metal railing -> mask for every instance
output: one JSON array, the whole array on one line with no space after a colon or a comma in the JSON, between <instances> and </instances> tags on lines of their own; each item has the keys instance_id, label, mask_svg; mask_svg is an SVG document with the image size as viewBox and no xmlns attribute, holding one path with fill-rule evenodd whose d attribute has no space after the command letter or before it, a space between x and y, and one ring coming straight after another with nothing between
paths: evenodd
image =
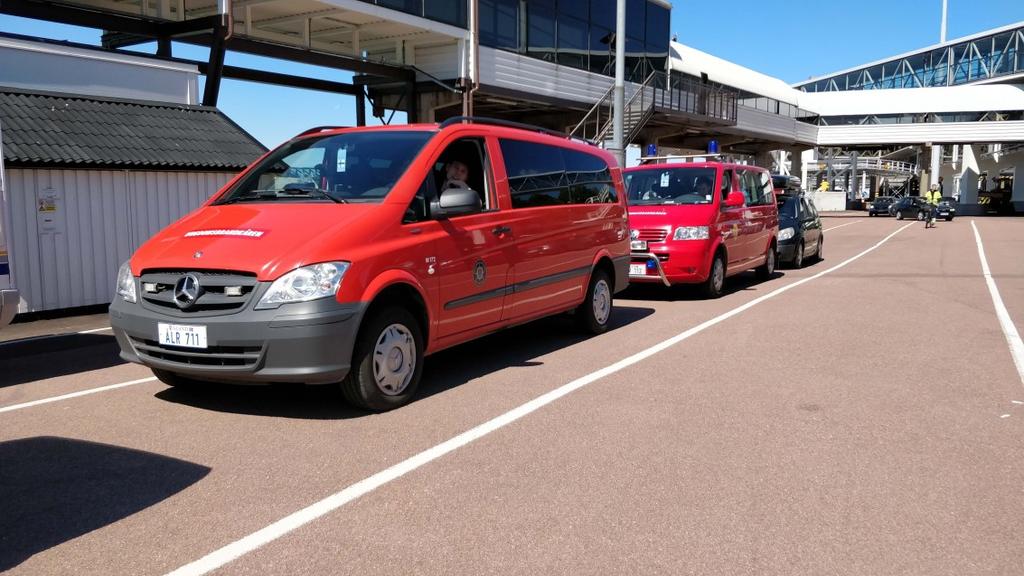
<instances>
[{"instance_id":1,"label":"metal railing","mask_svg":"<svg viewBox=\"0 0 1024 576\"><path fill-rule=\"evenodd\" d=\"M660 71L648 73L643 83L635 87L631 93L627 93L627 100L624 106L624 144L630 144L656 112L684 114L718 124L735 125L737 120L738 92ZM598 100L570 132L574 136L597 141L604 141L612 129L612 103L614 86L611 86Z\"/></svg>"}]
</instances>

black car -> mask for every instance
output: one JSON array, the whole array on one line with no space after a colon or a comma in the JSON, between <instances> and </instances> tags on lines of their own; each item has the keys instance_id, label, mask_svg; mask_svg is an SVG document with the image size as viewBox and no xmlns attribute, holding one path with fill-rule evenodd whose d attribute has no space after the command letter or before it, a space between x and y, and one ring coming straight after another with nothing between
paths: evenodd
<instances>
[{"instance_id":1,"label":"black car","mask_svg":"<svg viewBox=\"0 0 1024 576\"><path fill-rule=\"evenodd\" d=\"M867 209L869 216L886 215L890 215L889 208L895 199L890 196L879 196L867 205Z\"/></svg>"},{"instance_id":2,"label":"black car","mask_svg":"<svg viewBox=\"0 0 1024 576\"><path fill-rule=\"evenodd\" d=\"M947 221L952 221L956 215L958 202L954 197L941 197L939 202L937 205L937 209L936 218L943 218Z\"/></svg>"},{"instance_id":3,"label":"black car","mask_svg":"<svg viewBox=\"0 0 1024 576\"><path fill-rule=\"evenodd\" d=\"M776 195L779 217L778 262L790 264L796 268L802 267L806 258L813 256L815 261L821 260L823 243L822 224L812 200L800 194L788 195Z\"/></svg>"},{"instance_id":4,"label":"black car","mask_svg":"<svg viewBox=\"0 0 1024 576\"><path fill-rule=\"evenodd\" d=\"M908 217L912 217L918 220L924 220L926 215L931 208L929 204L924 198L916 196L908 196L896 200L889 208L889 213L897 218L898 221Z\"/></svg>"}]
</instances>

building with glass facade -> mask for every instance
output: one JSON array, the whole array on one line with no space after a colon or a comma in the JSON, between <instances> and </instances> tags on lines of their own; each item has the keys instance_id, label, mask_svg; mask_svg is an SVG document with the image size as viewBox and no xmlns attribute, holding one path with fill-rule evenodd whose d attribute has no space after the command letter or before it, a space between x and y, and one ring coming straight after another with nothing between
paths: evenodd
<instances>
[{"instance_id":1,"label":"building with glass facade","mask_svg":"<svg viewBox=\"0 0 1024 576\"><path fill-rule=\"evenodd\" d=\"M614 37L616 0L479 0L480 44L608 76L614 76ZM627 0L627 77L633 80L643 80L650 71L665 70L669 49L670 5L660 0ZM362 0L369 3L463 28L467 27L467 0Z\"/></svg>"},{"instance_id":2,"label":"building with glass facade","mask_svg":"<svg viewBox=\"0 0 1024 576\"><path fill-rule=\"evenodd\" d=\"M1024 22L949 42L874 63L798 83L796 87L807 92L814 92L954 86L989 81L1000 81L1024 74Z\"/></svg>"}]
</instances>

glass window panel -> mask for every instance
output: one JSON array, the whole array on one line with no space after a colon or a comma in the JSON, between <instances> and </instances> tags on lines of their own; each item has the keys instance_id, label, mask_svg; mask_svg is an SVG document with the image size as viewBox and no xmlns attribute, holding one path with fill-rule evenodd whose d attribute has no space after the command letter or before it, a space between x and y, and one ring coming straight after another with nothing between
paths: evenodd
<instances>
[{"instance_id":1,"label":"glass window panel","mask_svg":"<svg viewBox=\"0 0 1024 576\"><path fill-rule=\"evenodd\" d=\"M609 42L613 33L610 29L605 28L591 24L590 31L590 70L599 73L607 75L614 75L614 43Z\"/></svg>"},{"instance_id":2,"label":"glass window panel","mask_svg":"<svg viewBox=\"0 0 1024 576\"><path fill-rule=\"evenodd\" d=\"M390 8L417 15L418 16L422 16L423 0L377 0L377 4L381 6Z\"/></svg>"},{"instance_id":3,"label":"glass window panel","mask_svg":"<svg viewBox=\"0 0 1024 576\"><path fill-rule=\"evenodd\" d=\"M584 20L589 20L589 0L557 0L558 13L567 15Z\"/></svg>"},{"instance_id":4,"label":"glass window panel","mask_svg":"<svg viewBox=\"0 0 1024 576\"><path fill-rule=\"evenodd\" d=\"M590 18L591 24L595 24L606 28L615 29L615 2L607 0L590 0Z\"/></svg>"},{"instance_id":5,"label":"glass window panel","mask_svg":"<svg viewBox=\"0 0 1024 576\"><path fill-rule=\"evenodd\" d=\"M501 139L500 145L504 159L513 208L524 208L564 204L571 202L568 189L565 185L565 166L560 148L547 145L515 140Z\"/></svg>"},{"instance_id":6,"label":"glass window panel","mask_svg":"<svg viewBox=\"0 0 1024 576\"><path fill-rule=\"evenodd\" d=\"M518 30L519 0L479 0L480 28L480 40L482 44L493 47L519 49L519 34Z\"/></svg>"},{"instance_id":7,"label":"glass window panel","mask_svg":"<svg viewBox=\"0 0 1024 576\"><path fill-rule=\"evenodd\" d=\"M660 53L663 51L667 54L670 39L670 14L669 10L649 2L646 9L646 43L648 47L654 47L657 49L649 51L656 53Z\"/></svg>"},{"instance_id":8,"label":"glass window panel","mask_svg":"<svg viewBox=\"0 0 1024 576\"><path fill-rule=\"evenodd\" d=\"M553 60L555 49L555 22L554 11L542 0L530 0L528 4L528 24L527 35L529 55L547 60Z\"/></svg>"},{"instance_id":9,"label":"glass window panel","mask_svg":"<svg viewBox=\"0 0 1024 576\"><path fill-rule=\"evenodd\" d=\"M589 43L587 23L584 21L562 15L557 20L558 63L584 69L588 66L588 51Z\"/></svg>"},{"instance_id":10,"label":"glass window panel","mask_svg":"<svg viewBox=\"0 0 1024 576\"><path fill-rule=\"evenodd\" d=\"M626 26L627 36L640 39L645 39L646 15L646 0L626 0Z\"/></svg>"},{"instance_id":11,"label":"glass window panel","mask_svg":"<svg viewBox=\"0 0 1024 576\"><path fill-rule=\"evenodd\" d=\"M424 16L431 19L465 28L467 15L467 2L464 0L429 0L424 3Z\"/></svg>"}]
</instances>

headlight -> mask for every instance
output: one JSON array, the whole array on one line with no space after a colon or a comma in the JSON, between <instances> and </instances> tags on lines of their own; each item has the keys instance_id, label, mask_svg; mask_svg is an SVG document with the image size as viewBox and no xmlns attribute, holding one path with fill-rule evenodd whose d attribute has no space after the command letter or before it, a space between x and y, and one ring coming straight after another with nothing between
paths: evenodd
<instances>
[{"instance_id":1,"label":"headlight","mask_svg":"<svg viewBox=\"0 0 1024 576\"><path fill-rule=\"evenodd\" d=\"M784 241L793 238L795 232L793 227L788 227L780 230L778 237L778 241Z\"/></svg>"},{"instance_id":2,"label":"headlight","mask_svg":"<svg viewBox=\"0 0 1024 576\"><path fill-rule=\"evenodd\" d=\"M275 280L257 304L256 309L263 309L276 308L282 304L308 301L333 296L337 293L341 282L351 263L345 262L332 262L312 265L296 269Z\"/></svg>"},{"instance_id":3,"label":"headlight","mask_svg":"<svg viewBox=\"0 0 1024 576\"><path fill-rule=\"evenodd\" d=\"M119 269L116 282L116 293L122 297L127 302L132 303L136 303L136 286L135 279L132 275L129 262L125 261Z\"/></svg>"},{"instance_id":4,"label":"headlight","mask_svg":"<svg viewBox=\"0 0 1024 576\"><path fill-rule=\"evenodd\" d=\"M673 236L673 240L703 240L709 238L709 228L706 226L686 226L686 227L677 227Z\"/></svg>"}]
</instances>

